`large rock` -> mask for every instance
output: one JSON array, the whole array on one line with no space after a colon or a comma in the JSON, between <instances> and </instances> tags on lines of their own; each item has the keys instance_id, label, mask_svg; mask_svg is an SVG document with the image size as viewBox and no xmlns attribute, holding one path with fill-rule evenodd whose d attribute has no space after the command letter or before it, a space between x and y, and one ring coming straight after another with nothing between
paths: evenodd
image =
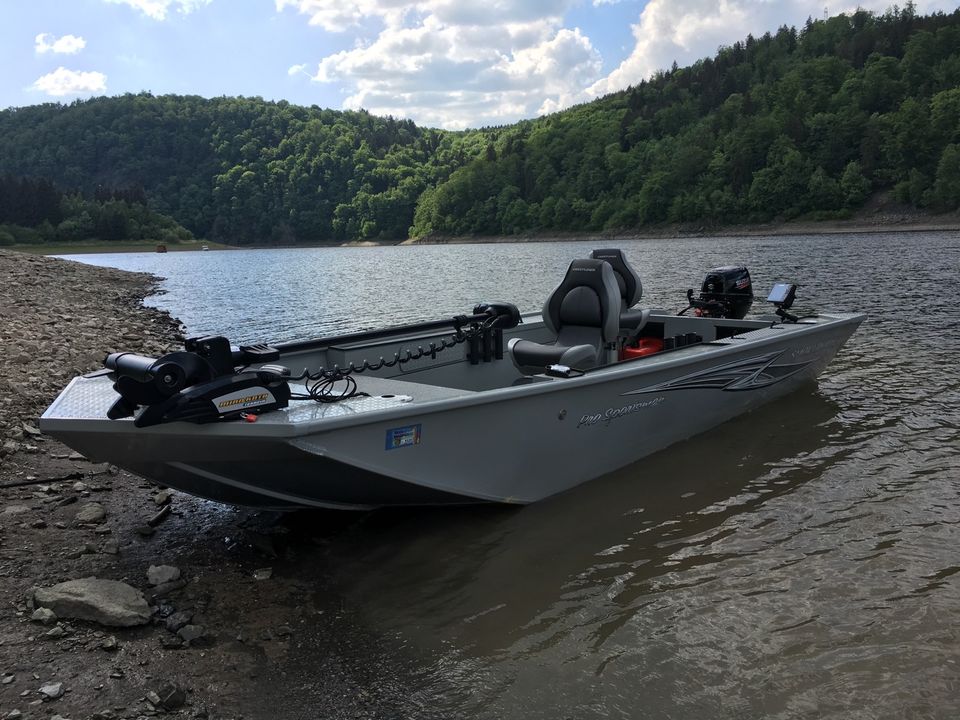
<instances>
[{"instance_id":1,"label":"large rock","mask_svg":"<svg viewBox=\"0 0 960 720\"><path fill-rule=\"evenodd\" d=\"M151 611L142 593L138 590L122 582L89 577L65 582L49 588L36 589L34 596L36 606L49 608L60 618L72 618L91 621L107 626L124 627L146 624L151 619Z\"/></svg>"},{"instance_id":2,"label":"large rock","mask_svg":"<svg viewBox=\"0 0 960 720\"><path fill-rule=\"evenodd\" d=\"M77 523L87 524L100 523L106 516L106 512L103 506L98 503L88 503L81 506L77 512L76 519Z\"/></svg>"},{"instance_id":3,"label":"large rock","mask_svg":"<svg viewBox=\"0 0 960 720\"><path fill-rule=\"evenodd\" d=\"M150 565L147 571L147 578L150 585L155 586L162 585L179 580L181 576L181 572L178 568L168 565Z\"/></svg>"}]
</instances>

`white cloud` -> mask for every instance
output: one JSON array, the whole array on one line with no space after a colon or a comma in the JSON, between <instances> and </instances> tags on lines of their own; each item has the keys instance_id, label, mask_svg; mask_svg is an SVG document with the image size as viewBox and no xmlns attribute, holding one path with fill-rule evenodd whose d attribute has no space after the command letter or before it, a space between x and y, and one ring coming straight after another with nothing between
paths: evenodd
<instances>
[{"instance_id":1,"label":"white cloud","mask_svg":"<svg viewBox=\"0 0 960 720\"><path fill-rule=\"evenodd\" d=\"M641 13L637 24L631 26L636 43L630 55L606 77L595 83L589 90L595 96L623 89L648 78L657 71L667 69L675 61L681 66L688 65L700 58L714 55L720 45L730 45L752 33L757 36L785 25L801 28L808 17L821 18L825 7L823 0L650 0ZM879 12L885 11L893 4L892 0L861 0L857 2L826 2L829 15L854 12L858 8ZM916 4L918 13L955 10L955 4L945 0L919 0ZM606 0L593 0L595 4Z\"/></svg>"},{"instance_id":2,"label":"white cloud","mask_svg":"<svg viewBox=\"0 0 960 720\"><path fill-rule=\"evenodd\" d=\"M413 118L421 124L457 128L507 123L563 107L586 98L583 90L599 77L602 60L587 36L578 29L562 28L562 18L575 0L490 0L483 5L452 0L420 0L414 3L397 0L275 0L278 11L290 7L309 17L311 23L334 31L365 23L381 23L373 40L320 59L314 80L339 83L348 89L344 107Z\"/></svg>"},{"instance_id":3,"label":"white cloud","mask_svg":"<svg viewBox=\"0 0 960 720\"><path fill-rule=\"evenodd\" d=\"M290 7L302 14L309 16L309 24L321 27L329 32L342 32L368 18L378 18L391 25L396 25L400 23L408 8L415 5L407 0L275 0L275 5L278 12Z\"/></svg>"},{"instance_id":4,"label":"white cloud","mask_svg":"<svg viewBox=\"0 0 960 720\"><path fill-rule=\"evenodd\" d=\"M48 33L41 33L36 36L35 41L35 51L39 54L50 52L57 54L75 54L79 52L86 46L86 42L84 38L69 34L58 38Z\"/></svg>"},{"instance_id":5,"label":"white cloud","mask_svg":"<svg viewBox=\"0 0 960 720\"><path fill-rule=\"evenodd\" d=\"M309 23L330 32L354 31L358 38L354 48L320 58L312 77L319 82L336 83L345 89L344 107L411 118L422 124L455 128L507 123L552 111L640 82L675 62L682 66L716 53L718 47L789 24L800 28L808 17L822 18L825 0L649 0L639 13L633 29L635 44L628 57L604 78L600 55L582 30L564 27L564 18L570 9L586 0L325 0L274 0L277 11L291 10L308 18ZM884 12L894 0L826 0L831 15L860 8ZM952 9L951 0L917 0L918 13ZM594 7L622 0L592 0ZM290 74L300 73L301 66L293 67Z\"/></svg>"},{"instance_id":6,"label":"white cloud","mask_svg":"<svg viewBox=\"0 0 960 720\"><path fill-rule=\"evenodd\" d=\"M86 72L69 70L61 66L54 71L41 77L32 84L31 89L39 91L55 97L102 92L106 92L106 75L99 72Z\"/></svg>"},{"instance_id":7,"label":"white cloud","mask_svg":"<svg viewBox=\"0 0 960 720\"><path fill-rule=\"evenodd\" d=\"M154 20L165 20L169 11L172 7L182 14L188 14L199 8L209 4L213 0L104 0L114 4L125 4L141 12Z\"/></svg>"}]
</instances>

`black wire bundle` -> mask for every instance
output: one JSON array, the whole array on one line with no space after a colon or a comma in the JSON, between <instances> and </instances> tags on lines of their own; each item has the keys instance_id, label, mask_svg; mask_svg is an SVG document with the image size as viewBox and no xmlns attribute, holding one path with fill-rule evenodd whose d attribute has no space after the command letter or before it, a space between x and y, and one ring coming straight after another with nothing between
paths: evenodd
<instances>
[{"instance_id":1,"label":"black wire bundle","mask_svg":"<svg viewBox=\"0 0 960 720\"><path fill-rule=\"evenodd\" d=\"M306 368L296 377L290 377L291 381L305 380L306 394L294 394L290 396L295 399L311 399L321 403L332 403L355 397L369 396L369 394L358 390L357 383L352 374L370 370L374 371L404 364L428 355L432 358L438 353L461 344L492 326L498 318L494 317L482 324L473 326L467 334L459 330L450 338L442 338L439 345L432 341L426 350L420 345L416 351L406 350L397 351L391 360L387 360L381 356L376 363L370 364L365 358L359 366L351 362L346 369L335 365L332 370L321 368L312 373ZM336 382L345 381L346 385L337 392Z\"/></svg>"},{"instance_id":2,"label":"black wire bundle","mask_svg":"<svg viewBox=\"0 0 960 720\"><path fill-rule=\"evenodd\" d=\"M290 394L293 399L311 399L320 403L334 403L348 398L362 396L369 396L368 393L359 391L356 380L350 374L346 374L335 367L334 371L321 371L312 375L308 375L305 381L306 394ZM338 391L335 384L344 380L345 386Z\"/></svg>"}]
</instances>

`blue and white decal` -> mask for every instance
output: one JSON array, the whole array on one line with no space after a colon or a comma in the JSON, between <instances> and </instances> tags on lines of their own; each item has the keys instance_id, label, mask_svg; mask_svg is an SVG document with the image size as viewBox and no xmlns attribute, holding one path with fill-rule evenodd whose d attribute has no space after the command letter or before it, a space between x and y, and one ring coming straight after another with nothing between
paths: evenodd
<instances>
[{"instance_id":1,"label":"blue and white decal","mask_svg":"<svg viewBox=\"0 0 960 720\"><path fill-rule=\"evenodd\" d=\"M405 447L419 445L421 441L421 424L416 424L387 430L386 437L385 449L389 451Z\"/></svg>"}]
</instances>

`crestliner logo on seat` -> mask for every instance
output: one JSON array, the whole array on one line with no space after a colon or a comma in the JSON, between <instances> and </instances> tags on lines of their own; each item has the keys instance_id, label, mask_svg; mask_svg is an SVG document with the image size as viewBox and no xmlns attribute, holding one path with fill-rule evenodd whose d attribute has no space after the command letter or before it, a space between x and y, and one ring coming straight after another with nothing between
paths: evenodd
<instances>
[{"instance_id":1,"label":"crestliner logo on seat","mask_svg":"<svg viewBox=\"0 0 960 720\"><path fill-rule=\"evenodd\" d=\"M596 268L574 267L570 269L573 272L595 272Z\"/></svg>"}]
</instances>

